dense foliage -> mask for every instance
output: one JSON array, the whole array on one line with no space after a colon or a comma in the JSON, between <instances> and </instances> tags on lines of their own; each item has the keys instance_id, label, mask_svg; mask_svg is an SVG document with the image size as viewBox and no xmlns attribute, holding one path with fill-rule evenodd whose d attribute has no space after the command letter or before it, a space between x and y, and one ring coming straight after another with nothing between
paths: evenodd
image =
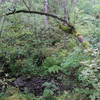
<instances>
[{"instance_id":1,"label":"dense foliage","mask_svg":"<svg viewBox=\"0 0 100 100\"><path fill-rule=\"evenodd\" d=\"M56 19L48 17L46 20L45 16L38 15L32 14L22 14L24 13L17 14L13 14L9 16L2 16L3 14L11 12L16 9L17 10L23 9L34 10L44 12L44 0L22 0L11 2L10 0L6 0L0 4L0 62L0 100L100 100L100 0L79 0L75 2L71 2L71 0L48 0L48 4L49 8L48 13L56 14L62 18L66 18L64 10L64 1L68 3L66 8L69 19L68 20L75 28L78 33L84 35L84 40L89 41L90 44L88 48L84 48L86 44L83 44L79 42L76 36L69 31L60 30L59 26L64 24ZM47 22L49 23L44 23Z\"/></svg>"}]
</instances>

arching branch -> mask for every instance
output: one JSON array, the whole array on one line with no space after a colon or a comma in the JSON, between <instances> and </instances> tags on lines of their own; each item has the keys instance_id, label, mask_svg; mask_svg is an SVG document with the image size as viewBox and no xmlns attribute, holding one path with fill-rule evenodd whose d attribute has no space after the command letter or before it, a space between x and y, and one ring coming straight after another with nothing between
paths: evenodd
<instances>
[{"instance_id":1,"label":"arching branch","mask_svg":"<svg viewBox=\"0 0 100 100\"><path fill-rule=\"evenodd\" d=\"M69 21L66 20L61 18L56 15L42 12L37 11L33 11L23 10L18 10L16 11L7 13L2 16L7 16L20 13L27 13L31 14L29 13L33 14L37 14L51 17L56 19L67 24L68 26L73 28L71 24L67 22Z\"/></svg>"}]
</instances>

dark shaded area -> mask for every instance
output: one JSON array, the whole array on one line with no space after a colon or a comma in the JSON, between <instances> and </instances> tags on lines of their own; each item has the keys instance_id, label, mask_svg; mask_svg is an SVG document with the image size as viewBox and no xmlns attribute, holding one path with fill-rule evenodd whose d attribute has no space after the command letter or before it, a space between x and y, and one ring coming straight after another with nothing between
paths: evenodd
<instances>
[{"instance_id":1,"label":"dark shaded area","mask_svg":"<svg viewBox=\"0 0 100 100\"><path fill-rule=\"evenodd\" d=\"M13 83L14 86L19 88L20 90L20 91L24 92L28 92L33 93L37 96L39 96L43 95L43 92L46 87L42 84L44 84L46 82L54 84L57 88L56 90L55 88L55 92L54 90L55 94L58 94L58 92L63 91L66 89L66 88L62 82L58 80L51 77L26 77L20 76L22 77L17 78Z\"/></svg>"},{"instance_id":2,"label":"dark shaded area","mask_svg":"<svg viewBox=\"0 0 100 100\"><path fill-rule=\"evenodd\" d=\"M39 76L29 77L31 76L27 77L25 76L21 76L17 78L15 79L17 80L10 82L8 80L7 84L3 85L5 84L0 83L0 92L5 92L7 87L7 85L9 85L19 88L19 89L22 93L26 93L26 92L30 93L34 93L35 96L42 96L43 94L44 89L48 88L45 86L44 87L44 83L47 83L45 82L52 84L49 88L50 89L55 89L52 91L56 94L54 95L59 95L59 93L62 94L65 90L72 91L74 88L73 84L67 84L65 85L62 81L61 79L57 79L57 77L53 76L55 77L49 76ZM52 87L54 86L57 88Z\"/></svg>"}]
</instances>

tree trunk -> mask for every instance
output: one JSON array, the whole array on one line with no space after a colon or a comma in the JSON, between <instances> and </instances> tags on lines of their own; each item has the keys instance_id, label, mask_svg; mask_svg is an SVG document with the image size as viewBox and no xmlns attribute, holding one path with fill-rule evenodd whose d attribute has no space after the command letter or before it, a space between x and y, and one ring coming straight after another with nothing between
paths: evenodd
<instances>
[{"instance_id":1,"label":"tree trunk","mask_svg":"<svg viewBox=\"0 0 100 100\"><path fill-rule=\"evenodd\" d=\"M68 21L68 15L69 17L68 13L67 4L68 3L67 0L64 0L63 4L64 14L64 19ZM68 33L64 32L64 48L67 48L67 34ZM67 24L65 23L64 23L65 25Z\"/></svg>"},{"instance_id":2,"label":"tree trunk","mask_svg":"<svg viewBox=\"0 0 100 100\"><path fill-rule=\"evenodd\" d=\"M48 13L48 0L45 0L45 4L44 11L46 13ZM48 23L48 16L45 16L45 24L47 27Z\"/></svg>"},{"instance_id":3,"label":"tree trunk","mask_svg":"<svg viewBox=\"0 0 100 100\"><path fill-rule=\"evenodd\" d=\"M67 0L64 0L63 6L64 10L64 19L67 20L68 20L68 14L67 3L68 3Z\"/></svg>"},{"instance_id":4,"label":"tree trunk","mask_svg":"<svg viewBox=\"0 0 100 100\"><path fill-rule=\"evenodd\" d=\"M77 5L78 0L71 0L71 2L74 9Z\"/></svg>"}]
</instances>

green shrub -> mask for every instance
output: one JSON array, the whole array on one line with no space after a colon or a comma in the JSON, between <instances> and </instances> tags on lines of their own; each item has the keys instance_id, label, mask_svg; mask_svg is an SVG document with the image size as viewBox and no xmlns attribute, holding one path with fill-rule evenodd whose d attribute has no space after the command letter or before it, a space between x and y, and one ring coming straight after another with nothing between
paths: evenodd
<instances>
[{"instance_id":1,"label":"green shrub","mask_svg":"<svg viewBox=\"0 0 100 100\"><path fill-rule=\"evenodd\" d=\"M88 97L92 100L96 100L95 99L99 100L100 98L100 77L98 76L100 76L99 72L100 66L99 53L100 53L97 48L95 52L94 48L93 51L91 54L93 57L90 58L93 58L89 60L89 58L86 62L86 60L80 63L84 66L80 67L78 74L78 78L80 82L81 81L82 84L80 84L84 86L82 87L86 87L88 88L82 90L87 94L89 94L90 97Z\"/></svg>"},{"instance_id":2,"label":"green shrub","mask_svg":"<svg viewBox=\"0 0 100 100\"><path fill-rule=\"evenodd\" d=\"M64 73L69 74L69 75L73 73L74 74L75 73L75 74L77 74L78 69L81 67L81 64L80 63L82 60L87 59L89 58L88 55L85 55L83 51L81 48L74 48L74 50L72 52L69 53L69 55L64 58L63 62L61 63L61 67L62 67ZM73 73L74 72L74 73Z\"/></svg>"}]
</instances>

